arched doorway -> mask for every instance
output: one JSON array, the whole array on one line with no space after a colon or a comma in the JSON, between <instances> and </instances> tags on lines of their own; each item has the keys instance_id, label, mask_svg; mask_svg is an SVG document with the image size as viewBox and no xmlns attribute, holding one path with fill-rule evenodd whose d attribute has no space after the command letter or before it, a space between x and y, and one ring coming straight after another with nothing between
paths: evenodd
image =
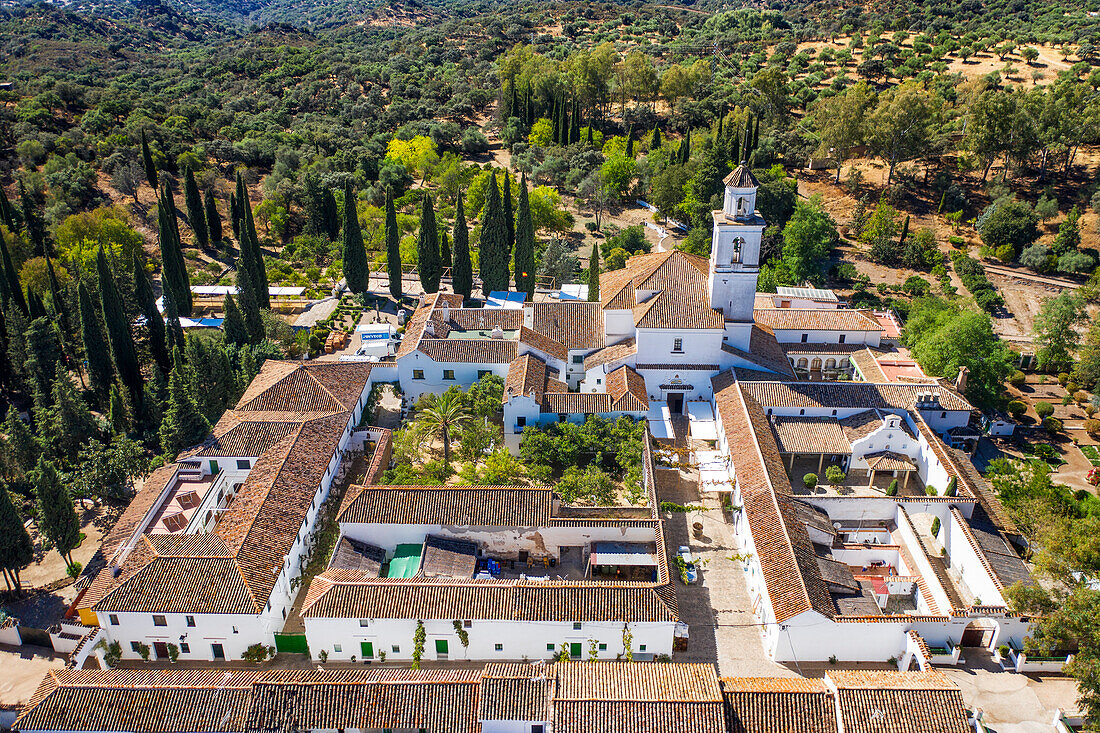
<instances>
[{"instance_id":1,"label":"arched doorway","mask_svg":"<svg viewBox=\"0 0 1100 733\"><path fill-rule=\"evenodd\" d=\"M996 642L998 627L997 623L993 619L984 618L971 620L964 629L959 646L975 648L992 648Z\"/></svg>"}]
</instances>

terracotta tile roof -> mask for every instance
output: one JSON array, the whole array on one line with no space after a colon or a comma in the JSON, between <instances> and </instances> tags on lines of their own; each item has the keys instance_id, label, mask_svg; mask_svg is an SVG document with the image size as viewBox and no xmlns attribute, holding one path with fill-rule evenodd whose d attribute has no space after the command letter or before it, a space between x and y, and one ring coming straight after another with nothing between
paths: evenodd
<instances>
[{"instance_id":1,"label":"terracotta tile roof","mask_svg":"<svg viewBox=\"0 0 1100 733\"><path fill-rule=\"evenodd\" d=\"M636 339L632 337L606 347L587 356L584 362L584 369L588 370L603 364L610 364L623 359L627 359L637 354L637 346Z\"/></svg>"},{"instance_id":2,"label":"terracotta tile roof","mask_svg":"<svg viewBox=\"0 0 1100 733\"><path fill-rule=\"evenodd\" d=\"M883 426L884 422L883 414L878 409L868 409L841 419L839 423L850 443L860 440L870 435Z\"/></svg>"},{"instance_id":3,"label":"terracotta tile roof","mask_svg":"<svg viewBox=\"0 0 1100 733\"><path fill-rule=\"evenodd\" d=\"M95 610L258 614L268 602L284 558L291 551L348 422L369 381L370 364L299 364L268 360L235 409L219 420L215 437L207 440L192 456L208 447L214 450L262 450L231 505L221 513L212 533L171 537L140 537L115 573L109 566L101 570L80 602L80 607ZM123 536L118 527L109 540L112 549L126 546L166 485L167 472L140 494L119 524L130 531ZM332 411L302 410L330 406Z\"/></svg>"},{"instance_id":4,"label":"terracotta tile roof","mask_svg":"<svg viewBox=\"0 0 1100 733\"><path fill-rule=\"evenodd\" d=\"M752 363L757 364L781 376L795 378L795 372L781 345L776 339L773 330L764 326L754 325L750 334L750 350L746 352L727 343L722 343L722 350L734 354Z\"/></svg>"},{"instance_id":5,"label":"terracotta tile roof","mask_svg":"<svg viewBox=\"0 0 1100 733\"><path fill-rule=\"evenodd\" d=\"M725 703L728 731L734 733L836 733L837 728L835 699L822 680L776 678L723 678L721 682Z\"/></svg>"},{"instance_id":6,"label":"terracotta tile roof","mask_svg":"<svg viewBox=\"0 0 1100 733\"><path fill-rule=\"evenodd\" d=\"M865 348L852 354L850 359L864 379L864 381L876 383L885 383L890 381L886 376L877 361L873 352L869 349Z\"/></svg>"},{"instance_id":7,"label":"terracotta tile roof","mask_svg":"<svg viewBox=\"0 0 1100 733\"><path fill-rule=\"evenodd\" d=\"M755 322L775 330L795 330L808 331L813 330L836 331L883 331L882 325L857 310L841 309L817 309L771 308L754 310L753 315Z\"/></svg>"},{"instance_id":8,"label":"terracotta tile roof","mask_svg":"<svg viewBox=\"0 0 1100 733\"><path fill-rule=\"evenodd\" d=\"M550 487L411 487L376 485L361 487L353 501L341 508L337 521L342 524L364 523L448 525L461 526L546 526L551 517L553 495Z\"/></svg>"},{"instance_id":9,"label":"terracotta tile roof","mask_svg":"<svg viewBox=\"0 0 1100 733\"><path fill-rule=\"evenodd\" d=\"M636 326L646 328L722 329L724 324L721 314L709 307L709 292L707 282L709 262L704 258L674 250L630 256L623 269L601 275L601 306L605 309L632 309ZM655 294L639 303L636 290Z\"/></svg>"},{"instance_id":10,"label":"terracotta tile roof","mask_svg":"<svg viewBox=\"0 0 1100 733\"><path fill-rule=\"evenodd\" d=\"M693 664L658 665L609 662L557 664L558 688L553 704L555 731L562 733L588 733L594 730L633 731L644 733L724 733L725 727L721 692L713 665Z\"/></svg>"},{"instance_id":11,"label":"terracotta tile roof","mask_svg":"<svg viewBox=\"0 0 1100 733\"><path fill-rule=\"evenodd\" d=\"M731 455L736 479L775 617L780 623L807 611L815 611L830 618L836 614L836 608L817 564L815 554L804 524L799 520L794 505L793 492L774 437L762 408L735 380L729 371L712 378L716 405Z\"/></svg>"},{"instance_id":12,"label":"terracotta tile roof","mask_svg":"<svg viewBox=\"0 0 1100 733\"><path fill-rule=\"evenodd\" d=\"M824 416L820 417L810 416L773 416L771 423L780 453L820 454L851 454L851 445L839 422L835 418Z\"/></svg>"},{"instance_id":13,"label":"terracotta tile roof","mask_svg":"<svg viewBox=\"0 0 1100 733\"><path fill-rule=\"evenodd\" d=\"M447 315L452 329L456 328L462 330L491 330L498 326L503 330L519 330L523 323L523 309L514 308L448 308ZM436 318L442 321L442 312L437 309L435 313Z\"/></svg>"},{"instance_id":14,"label":"terracotta tile roof","mask_svg":"<svg viewBox=\"0 0 1100 733\"><path fill-rule=\"evenodd\" d=\"M472 578L476 569L478 548L476 543L464 540L436 535L426 535L423 547L423 556L420 573L424 577L432 578L439 577Z\"/></svg>"},{"instance_id":15,"label":"terracotta tile roof","mask_svg":"<svg viewBox=\"0 0 1100 733\"><path fill-rule=\"evenodd\" d=\"M885 730L894 733L966 733L970 730L967 714L960 691L940 673L851 673L829 672L827 678L837 686L838 708L844 733L880 733Z\"/></svg>"},{"instance_id":16,"label":"terracotta tile roof","mask_svg":"<svg viewBox=\"0 0 1100 733\"><path fill-rule=\"evenodd\" d=\"M379 547L343 536L341 536L333 553L329 566L331 568L351 570L369 575L378 576L387 556L385 550Z\"/></svg>"},{"instance_id":17,"label":"terracotta tile roof","mask_svg":"<svg viewBox=\"0 0 1100 733\"><path fill-rule=\"evenodd\" d=\"M437 293L433 296L427 296L416 310L410 316L405 325L405 331L395 356L399 359L412 353L418 349L420 340L424 333L425 327L431 317L436 301L441 295Z\"/></svg>"},{"instance_id":18,"label":"terracotta tile roof","mask_svg":"<svg viewBox=\"0 0 1100 733\"><path fill-rule=\"evenodd\" d=\"M600 274L600 284L601 306L606 310L632 310L637 303L634 285L630 271L623 269L607 272Z\"/></svg>"},{"instance_id":19,"label":"terracotta tile roof","mask_svg":"<svg viewBox=\"0 0 1100 733\"><path fill-rule=\"evenodd\" d=\"M604 347L604 326L603 313L599 304L582 301L565 301L561 302L536 302L529 305L532 318L531 325L532 329L564 345L570 350L592 350Z\"/></svg>"},{"instance_id":20,"label":"terracotta tile roof","mask_svg":"<svg viewBox=\"0 0 1100 733\"><path fill-rule=\"evenodd\" d=\"M358 578L347 572L325 571L312 581L301 611L303 618L378 618L450 620L456 619L571 622L589 621L669 623L678 620L673 590L669 585L634 582L486 580L434 578L382 579Z\"/></svg>"},{"instance_id":21,"label":"terracotta tile roof","mask_svg":"<svg viewBox=\"0 0 1100 733\"><path fill-rule=\"evenodd\" d=\"M943 409L956 411L973 410L972 406L953 391L937 385L895 384L875 384L863 382L742 382L742 388L746 394L766 407L792 407L796 408L815 407L877 409L913 409L918 395L931 392L937 396Z\"/></svg>"},{"instance_id":22,"label":"terracotta tile roof","mask_svg":"<svg viewBox=\"0 0 1100 733\"><path fill-rule=\"evenodd\" d=\"M916 466L911 459L904 455L891 451L879 451L864 456L870 470L881 471L909 471L916 470Z\"/></svg>"},{"instance_id":23,"label":"terracotta tile roof","mask_svg":"<svg viewBox=\"0 0 1100 733\"><path fill-rule=\"evenodd\" d=\"M660 292L633 309L635 325L639 328L708 329L723 329L724 319L721 313L709 307L705 299L700 299L700 293L684 293L680 289Z\"/></svg>"},{"instance_id":24,"label":"terracotta tile roof","mask_svg":"<svg viewBox=\"0 0 1100 733\"><path fill-rule=\"evenodd\" d=\"M15 722L15 729L26 731L141 731L145 733L218 733L243 730L250 700L250 683L256 674L218 671L182 673L187 676L128 672L124 671L101 672L97 670L54 670L49 673ZM177 681L177 685L163 686L164 681Z\"/></svg>"},{"instance_id":25,"label":"terracotta tile roof","mask_svg":"<svg viewBox=\"0 0 1100 733\"><path fill-rule=\"evenodd\" d=\"M628 366L623 366L608 375L606 381L606 389L612 400L611 410L617 412L642 412L648 410L649 404L645 381L636 371Z\"/></svg>"},{"instance_id":26,"label":"terracotta tile roof","mask_svg":"<svg viewBox=\"0 0 1100 733\"><path fill-rule=\"evenodd\" d=\"M754 175L746 164L741 163L729 174L723 180L724 185L729 187L741 189L748 188L756 188L760 185Z\"/></svg>"},{"instance_id":27,"label":"terracotta tile roof","mask_svg":"<svg viewBox=\"0 0 1100 733\"><path fill-rule=\"evenodd\" d=\"M481 679L481 692L478 716L482 721L512 720L529 721L549 721L551 717L550 705L555 683L553 675L548 674L548 670L528 664L487 664Z\"/></svg>"},{"instance_id":28,"label":"terracotta tile roof","mask_svg":"<svg viewBox=\"0 0 1100 733\"><path fill-rule=\"evenodd\" d=\"M546 394L542 407L541 412L545 413L574 414L597 414L608 413L612 411L612 398L608 393L604 392L596 393L558 393Z\"/></svg>"},{"instance_id":29,"label":"terracotta tile roof","mask_svg":"<svg viewBox=\"0 0 1100 733\"><path fill-rule=\"evenodd\" d=\"M442 339L422 338L417 349L438 363L487 363L506 364L515 359L517 352L517 341L509 339Z\"/></svg>"},{"instance_id":30,"label":"terracotta tile roof","mask_svg":"<svg viewBox=\"0 0 1100 733\"><path fill-rule=\"evenodd\" d=\"M568 361L568 350L564 344L544 334L524 326L520 328L519 340L520 344L540 351L549 356L562 361Z\"/></svg>"},{"instance_id":31,"label":"terracotta tile roof","mask_svg":"<svg viewBox=\"0 0 1100 733\"><path fill-rule=\"evenodd\" d=\"M510 364L502 397L502 403L507 403L513 396L528 396L536 403L541 404L546 387L547 375L546 364L540 359L530 354L525 354L518 357Z\"/></svg>"}]
</instances>

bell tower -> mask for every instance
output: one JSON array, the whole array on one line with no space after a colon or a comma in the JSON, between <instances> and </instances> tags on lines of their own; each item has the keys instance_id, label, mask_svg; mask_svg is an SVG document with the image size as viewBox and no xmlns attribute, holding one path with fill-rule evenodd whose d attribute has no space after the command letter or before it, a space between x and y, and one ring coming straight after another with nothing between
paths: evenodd
<instances>
[{"instance_id":1,"label":"bell tower","mask_svg":"<svg viewBox=\"0 0 1100 733\"><path fill-rule=\"evenodd\" d=\"M726 340L734 346L747 350L752 324L762 236L766 223L756 210L755 201L759 183L744 161L724 179L725 190L722 210L712 212L714 222L709 274L710 307L722 312L727 323Z\"/></svg>"}]
</instances>

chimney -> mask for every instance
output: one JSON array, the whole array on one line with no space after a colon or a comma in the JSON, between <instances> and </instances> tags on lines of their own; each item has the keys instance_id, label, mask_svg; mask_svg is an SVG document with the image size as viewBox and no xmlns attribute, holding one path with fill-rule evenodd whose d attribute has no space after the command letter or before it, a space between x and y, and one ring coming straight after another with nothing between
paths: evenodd
<instances>
[{"instance_id":1,"label":"chimney","mask_svg":"<svg viewBox=\"0 0 1100 733\"><path fill-rule=\"evenodd\" d=\"M443 321L449 321L449 307L445 302L439 309L439 315Z\"/></svg>"},{"instance_id":2,"label":"chimney","mask_svg":"<svg viewBox=\"0 0 1100 733\"><path fill-rule=\"evenodd\" d=\"M960 366L955 382L955 389L960 393L964 393L967 385L969 369L965 366Z\"/></svg>"},{"instance_id":3,"label":"chimney","mask_svg":"<svg viewBox=\"0 0 1100 733\"><path fill-rule=\"evenodd\" d=\"M499 325L495 325L492 330L490 337L493 339L504 339L504 333L502 327Z\"/></svg>"},{"instance_id":4,"label":"chimney","mask_svg":"<svg viewBox=\"0 0 1100 733\"><path fill-rule=\"evenodd\" d=\"M424 331L424 335L431 337L435 337L435 329L433 321L429 319L425 324Z\"/></svg>"}]
</instances>

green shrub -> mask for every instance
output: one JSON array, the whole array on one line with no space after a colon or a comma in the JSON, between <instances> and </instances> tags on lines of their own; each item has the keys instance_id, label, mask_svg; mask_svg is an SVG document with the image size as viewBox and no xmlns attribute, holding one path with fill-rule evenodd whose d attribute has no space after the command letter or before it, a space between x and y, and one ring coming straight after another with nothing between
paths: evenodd
<instances>
[{"instance_id":1,"label":"green shrub","mask_svg":"<svg viewBox=\"0 0 1100 733\"><path fill-rule=\"evenodd\" d=\"M944 495L950 497L956 496L957 492L957 477L952 476L949 482L946 490Z\"/></svg>"},{"instance_id":2,"label":"green shrub","mask_svg":"<svg viewBox=\"0 0 1100 733\"><path fill-rule=\"evenodd\" d=\"M1006 409L1010 416L1017 419L1026 413L1026 405L1023 401L1017 400L1012 400L1007 404Z\"/></svg>"},{"instance_id":3,"label":"green shrub","mask_svg":"<svg viewBox=\"0 0 1100 733\"><path fill-rule=\"evenodd\" d=\"M1049 433L1054 434L1061 433L1063 430L1063 423L1059 418L1049 417L1044 419L1042 424L1044 429Z\"/></svg>"},{"instance_id":4,"label":"green shrub","mask_svg":"<svg viewBox=\"0 0 1100 733\"><path fill-rule=\"evenodd\" d=\"M1035 404L1035 411L1041 421L1053 415L1054 410L1054 406L1048 402L1039 402Z\"/></svg>"},{"instance_id":5,"label":"green shrub","mask_svg":"<svg viewBox=\"0 0 1100 733\"><path fill-rule=\"evenodd\" d=\"M898 492L898 479L894 478L887 487L886 492L886 496L896 496Z\"/></svg>"},{"instance_id":6,"label":"green shrub","mask_svg":"<svg viewBox=\"0 0 1100 733\"><path fill-rule=\"evenodd\" d=\"M834 465L829 465L825 471L825 476L828 483L832 486L839 486L845 480L846 476L845 472L838 466Z\"/></svg>"},{"instance_id":7,"label":"green shrub","mask_svg":"<svg viewBox=\"0 0 1100 733\"><path fill-rule=\"evenodd\" d=\"M806 488L811 491L815 489L818 483L818 478L817 474L813 473L808 473L803 476L803 483Z\"/></svg>"},{"instance_id":8,"label":"green shrub","mask_svg":"<svg viewBox=\"0 0 1100 733\"><path fill-rule=\"evenodd\" d=\"M940 519L937 517L935 517L932 522L931 529L931 533L934 537L938 537L939 532L941 525Z\"/></svg>"},{"instance_id":9,"label":"green shrub","mask_svg":"<svg viewBox=\"0 0 1100 733\"><path fill-rule=\"evenodd\" d=\"M1016 370L1008 377L1008 383L1014 387L1019 388L1023 386L1026 382L1026 376L1021 370Z\"/></svg>"}]
</instances>

